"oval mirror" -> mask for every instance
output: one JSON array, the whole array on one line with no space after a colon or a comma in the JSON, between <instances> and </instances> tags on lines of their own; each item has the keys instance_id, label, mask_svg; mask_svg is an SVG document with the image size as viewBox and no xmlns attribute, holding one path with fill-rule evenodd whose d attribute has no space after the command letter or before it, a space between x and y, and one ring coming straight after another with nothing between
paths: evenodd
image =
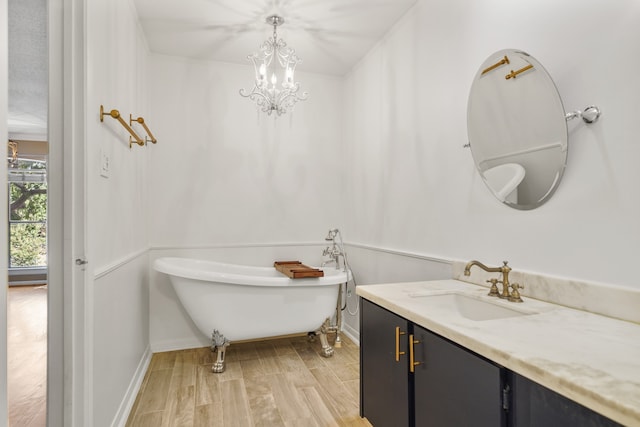
<instances>
[{"instance_id":1,"label":"oval mirror","mask_svg":"<svg viewBox=\"0 0 640 427\"><path fill-rule=\"evenodd\" d=\"M469 142L476 166L485 183L499 200L510 207L526 210L538 207L550 198L559 184L566 164L568 135L564 107L554 82L539 62L523 51L508 49L499 51L488 57L478 71L473 81L468 102L467 123Z\"/></svg>"}]
</instances>

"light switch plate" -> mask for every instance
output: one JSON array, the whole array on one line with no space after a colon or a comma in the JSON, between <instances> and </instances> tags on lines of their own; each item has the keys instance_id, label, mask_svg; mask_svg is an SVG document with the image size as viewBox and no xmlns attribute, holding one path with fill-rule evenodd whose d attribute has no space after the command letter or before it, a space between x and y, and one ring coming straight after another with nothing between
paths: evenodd
<instances>
[{"instance_id":1,"label":"light switch plate","mask_svg":"<svg viewBox=\"0 0 640 427\"><path fill-rule=\"evenodd\" d=\"M111 164L110 163L110 158L108 154L103 150L101 150L100 172L100 176L101 176L105 178L109 178Z\"/></svg>"}]
</instances>

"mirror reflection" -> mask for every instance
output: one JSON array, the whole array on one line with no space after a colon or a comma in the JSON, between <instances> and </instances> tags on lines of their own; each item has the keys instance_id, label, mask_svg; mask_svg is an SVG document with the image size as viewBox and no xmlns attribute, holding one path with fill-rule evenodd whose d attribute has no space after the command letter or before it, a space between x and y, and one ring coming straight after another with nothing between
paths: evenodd
<instances>
[{"instance_id":1,"label":"mirror reflection","mask_svg":"<svg viewBox=\"0 0 640 427\"><path fill-rule=\"evenodd\" d=\"M483 62L475 76L469 96L467 124L470 146L476 166L485 183L498 200L513 208L522 209L532 209L538 207L550 198L558 186L566 164L568 135L564 108L558 92L552 79L539 62L523 51L508 49L493 53Z\"/></svg>"}]
</instances>

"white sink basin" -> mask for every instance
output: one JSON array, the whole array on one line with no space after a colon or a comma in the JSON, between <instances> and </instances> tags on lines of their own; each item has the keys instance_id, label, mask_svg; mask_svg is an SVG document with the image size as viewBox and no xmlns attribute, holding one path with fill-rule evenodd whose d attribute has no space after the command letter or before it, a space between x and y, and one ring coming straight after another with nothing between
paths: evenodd
<instances>
[{"instance_id":1,"label":"white sink basin","mask_svg":"<svg viewBox=\"0 0 640 427\"><path fill-rule=\"evenodd\" d=\"M536 314L536 312L527 310L520 307L508 307L503 304L517 304L519 303L503 302L505 300L498 300L495 302L458 293L448 293L444 294L416 294L410 295L414 298L420 298L420 302L424 309L431 310L442 311L446 310L449 314L456 314L467 319L477 321L498 319Z\"/></svg>"}]
</instances>

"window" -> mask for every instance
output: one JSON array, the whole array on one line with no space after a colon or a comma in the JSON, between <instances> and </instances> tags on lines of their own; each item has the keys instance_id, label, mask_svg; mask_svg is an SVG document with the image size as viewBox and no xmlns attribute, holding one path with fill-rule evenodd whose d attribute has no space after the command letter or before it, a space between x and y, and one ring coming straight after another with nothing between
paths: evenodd
<instances>
[{"instance_id":1,"label":"window","mask_svg":"<svg viewBox=\"0 0 640 427\"><path fill-rule=\"evenodd\" d=\"M10 163L8 170L9 200L9 266L10 272L33 272L47 268L47 198L46 161L17 159Z\"/></svg>"}]
</instances>

